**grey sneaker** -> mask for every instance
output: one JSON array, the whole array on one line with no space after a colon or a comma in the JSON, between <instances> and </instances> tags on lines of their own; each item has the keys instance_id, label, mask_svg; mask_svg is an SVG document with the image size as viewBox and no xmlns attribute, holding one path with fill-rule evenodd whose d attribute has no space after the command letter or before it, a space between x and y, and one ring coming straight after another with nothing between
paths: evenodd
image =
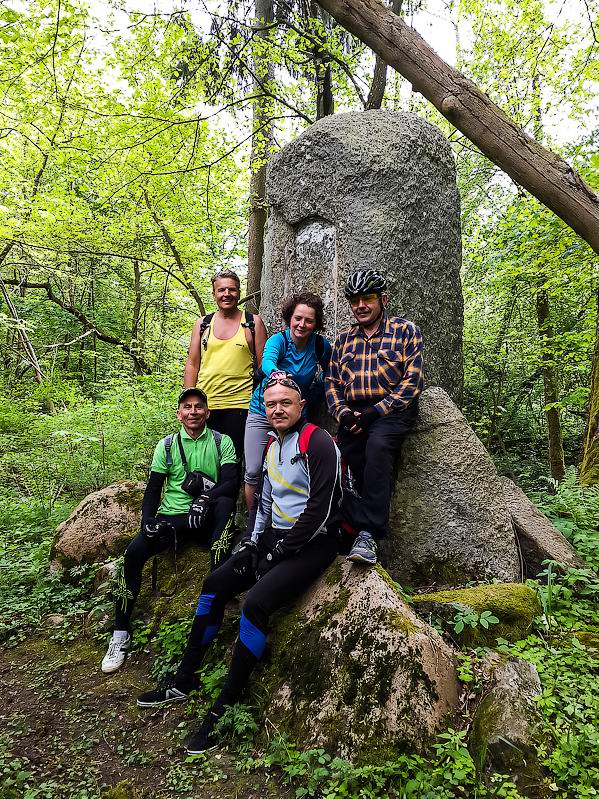
<instances>
[{"instance_id":1,"label":"grey sneaker","mask_svg":"<svg viewBox=\"0 0 599 799\"><path fill-rule=\"evenodd\" d=\"M131 638L129 634L125 638L117 637L113 634L108 646L107 651L102 661L101 668L103 673L108 674L118 670L123 664L127 656L127 652L131 644Z\"/></svg>"},{"instance_id":2,"label":"grey sneaker","mask_svg":"<svg viewBox=\"0 0 599 799\"><path fill-rule=\"evenodd\" d=\"M358 534L347 558L350 561L367 565L374 566L377 562L377 545L371 534L366 531L360 531Z\"/></svg>"},{"instance_id":3,"label":"grey sneaker","mask_svg":"<svg viewBox=\"0 0 599 799\"><path fill-rule=\"evenodd\" d=\"M188 694L176 687L172 677L170 680L150 691L144 693L137 698L137 705L140 707L155 707L184 701L188 698Z\"/></svg>"}]
</instances>

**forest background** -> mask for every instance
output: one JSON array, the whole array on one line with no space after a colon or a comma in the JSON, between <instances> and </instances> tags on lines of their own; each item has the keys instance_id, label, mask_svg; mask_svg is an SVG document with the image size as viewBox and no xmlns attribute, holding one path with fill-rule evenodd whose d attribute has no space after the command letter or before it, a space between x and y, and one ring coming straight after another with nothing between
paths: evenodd
<instances>
[{"instance_id":1,"label":"forest background","mask_svg":"<svg viewBox=\"0 0 599 799\"><path fill-rule=\"evenodd\" d=\"M89 5L69 0L0 2L0 447L0 525L2 530L0 636L6 646L18 645L49 612L87 600L47 581L47 555L53 529L88 492L121 479L144 479L155 441L170 430L191 327L197 316L211 309L210 274L231 265L247 276L249 304L256 301L264 219L264 169L269 156L316 119L330 113L381 107L418 113L443 129L455 152L462 207L465 316L465 415L504 473L516 479L571 539L592 567L598 564L599 493L592 486L599 477L596 464L587 458L580 488L578 467L596 430L588 422L597 334L598 256L568 226L508 178L401 77L312 3L232 0L227 4L192 2L141 7L130 1ZM563 156L594 189L599 188L598 23L596 0L449 0L393 0L392 9L420 32L534 138ZM598 666L589 653L573 654L576 690L547 666L548 693L573 690L570 715L553 706L546 709L547 724L562 724L570 753L546 757L559 796L599 796L599 775L590 752L599 742L598 711L590 679ZM591 575L563 575L558 587L550 570L539 589L562 598L560 626L591 625L598 588ZM531 649L537 657L547 642L540 632ZM583 597L574 598L572 586L583 587Z\"/></svg>"}]
</instances>

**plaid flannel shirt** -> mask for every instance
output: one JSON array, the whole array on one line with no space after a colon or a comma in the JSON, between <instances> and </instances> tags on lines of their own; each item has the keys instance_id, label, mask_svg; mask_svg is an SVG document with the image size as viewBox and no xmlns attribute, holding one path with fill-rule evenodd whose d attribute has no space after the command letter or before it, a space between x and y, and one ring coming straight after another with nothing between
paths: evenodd
<instances>
[{"instance_id":1,"label":"plaid flannel shirt","mask_svg":"<svg viewBox=\"0 0 599 799\"><path fill-rule=\"evenodd\" d=\"M403 410L420 395L423 387L422 335L419 328L408 320L397 317L390 317L385 314L376 333L368 339L357 324L340 334L335 341L328 372L325 380L327 402L330 413L336 418L353 403L371 402L381 415Z\"/></svg>"}]
</instances>

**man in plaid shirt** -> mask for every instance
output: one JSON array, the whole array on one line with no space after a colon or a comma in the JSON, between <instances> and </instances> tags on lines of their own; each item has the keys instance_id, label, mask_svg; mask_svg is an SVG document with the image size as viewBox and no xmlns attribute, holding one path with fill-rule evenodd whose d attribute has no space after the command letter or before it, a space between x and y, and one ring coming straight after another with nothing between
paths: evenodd
<instances>
[{"instance_id":1,"label":"man in plaid shirt","mask_svg":"<svg viewBox=\"0 0 599 799\"><path fill-rule=\"evenodd\" d=\"M385 309L388 301L385 277L374 269L361 269L349 275L344 292L357 322L338 336L334 345L326 381L326 394L329 411L339 423L338 446L352 473L361 502L355 504L355 517L351 520L360 530L348 557L352 561L373 565L377 562L377 541L386 536L394 462L403 440L415 422L418 412L418 399L423 387L422 338L419 327L406 319L388 316Z\"/></svg>"}]
</instances>

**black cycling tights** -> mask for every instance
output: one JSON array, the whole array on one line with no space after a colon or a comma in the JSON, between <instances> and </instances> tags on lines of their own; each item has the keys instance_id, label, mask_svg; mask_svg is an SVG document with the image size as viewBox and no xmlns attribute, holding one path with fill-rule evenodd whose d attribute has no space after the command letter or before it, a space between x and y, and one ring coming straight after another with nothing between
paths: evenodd
<instances>
[{"instance_id":1,"label":"black cycling tights","mask_svg":"<svg viewBox=\"0 0 599 799\"><path fill-rule=\"evenodd\" d=\"M210 548L211 564L213 569L229 556L234 535L234 520L235 500L229 497L222 496L210 502L205 522L199 531L189 529L188 514L172 516L158 514L156 519L169 521L175 527L177 538L177 546L184 547L192 543ZM115 630L128 630L135 601L140 591L144 564L152 557L169 548L168 544L159 542L155 539L150 540L141 531L127 547L124 557L124 580L127 591L125 596L117 598L115 612Z\"/></svg>"},{"instance_id":2,"label":"black cycling tights","mask_svg":"<svg viewBox=\"0 0 599 799\"><path fill-rule=\"evenodd\" d=\"M225 684L212 710L221 716L225 706L235 704L247 684L252 671L265 650L269 617L284 605L296 599L334 560L338 551L338 537L336 531L316 536L299 553L280 562L258 581L251 574L239 575L234 572L236 556L232 557L205 579L186 649L176 676L176 686L187 693L196 686L195 674L209 645L216 635L222 621L226 602L244 591L248 591L242 609L239 638L236 643Z\"/></svg>"}]
</instances>

